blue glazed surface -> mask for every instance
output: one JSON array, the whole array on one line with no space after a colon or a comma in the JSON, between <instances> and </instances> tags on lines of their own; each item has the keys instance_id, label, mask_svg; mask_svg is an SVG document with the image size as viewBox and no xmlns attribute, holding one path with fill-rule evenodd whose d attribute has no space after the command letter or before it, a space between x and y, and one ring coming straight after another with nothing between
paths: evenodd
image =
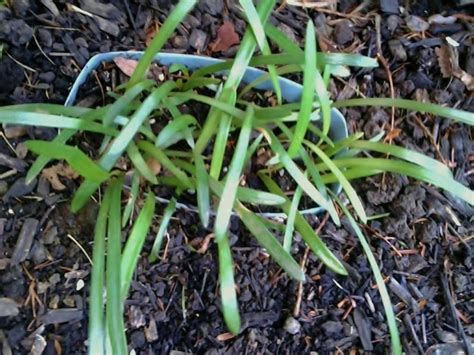
<instances>
[{"instance_id":1,"label":"blue glazed surface","mask_svg":"<svg viewBox=\"0 0 474 355\"><path fill-rule=\"evenodd\" d=\"M114 58L119 57L138 60L143 54L143 52L124 51L122 52L111 52L98 54L92 57L86 64L74 83L64 105L69 106L74 104L80 87L88 80L92 71L98 68L102 62L112 62ZM156 62L167 67L173 64L181 64L187 67L191 71L204 67L224 62L224 60L208 57L192 55L171 53L158 53L155 58ZM331 113L331 124L329 136L332 140L336 142L345 138L348 136L347 126L344 117L337 109L333 109ZM285 78L280 77L279 80L283 98L288 102L294 102L300 99L302 92L302 86L299 84ZM246 84L252 82L261 76L268 73L264 71L253 67L248 67L243 77L242 82ZM266 81L256 86L257 90L273 90L273 86L270 81ZM311 208L300 212L304 214L316 214L324 211L321 207ZM281 213L262 213L261 215L267 217L285 218L287 214ZM178 203L176 207L197 212L195 207ZM341 189L340 186L335 184L333 190L338 193ZM158 201L165 203L170 201L161 198L157 198Z\"/></svg>"}]
</instances>

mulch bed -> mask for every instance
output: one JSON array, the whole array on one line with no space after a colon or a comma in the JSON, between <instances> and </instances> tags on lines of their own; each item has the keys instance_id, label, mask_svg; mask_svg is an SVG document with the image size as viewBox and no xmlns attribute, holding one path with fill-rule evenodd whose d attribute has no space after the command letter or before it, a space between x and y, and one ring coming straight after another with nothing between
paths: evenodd
<instances>
[{"instance_id":1,"label":"mulch bed","mask_svg":"<svg viewBox=\"0 0 474 355\"><path fill-rule=\"evenodd\" d=\"M359 351L388 352L389 340L382 304L365 257L346 220L339 229L322 216L309 218L333 251L343 259L351 275L339 277L324 268L311 253L305 259L305 246L297 241L292 251L298 260L306 259L308 281L302 288L282 273L237 221L232 221L231 236L243 323L241 335L234 337L227 333L219 308L216 249L212 242L198 254L211 230L202 230L196 215L178 210L168 230L165 255L160 262L150 265L145 257L141 259L126 307L126 322L129 344L138 354L167 353L174 351L211 354L230 353L321 353ZM4 353L84 354L87 347L87 302L90 267L91 243L97 205L91 204L76 216L68 210L68 200L79 183L64 166L55 166L64 190L54 189L44 176L27 187L23 179L34 157L26 152L23 142L29 138L51 139L56 132L50 129L7 127L0 140L0 341ZM387 217L371 221L365 231L387 282L397 317L404 349L408 353L454 353L473 341L474 287L472 267L474 252L473 207L423 184L389 174L354 183L370 215L389 213ZM474 111L474 101L465 81L445 64L457 56L459 69L474 76L474 47L472 7L438 1L415 1L401 13L395 1L381 1L374 7L351 0L340 1L336 9L310 12L318 32L319 47L325 51L355 52L380 58L381 66L374 70L352 69L351 77L331 81L332 98L336 100L357 96L414 98ZM110 1L107 5L94 1L13 0L13 10L0 10L0 45L5 44L0 62L0 105L31 102L64 102L73 81L92 54L105 51L141 49L169 12L169 0ZM472 129L435 117L396 110L392 127L392 109L344 109L351 132L364 131L369 138L383 129L392 131L393 142L425 153L449 164L460 181L474 189ZM164 50L232 58L239 45L219 44L219 31L224 23L230 23L240 38L246 25L235 2L202 0ZM306 13L300 8L287 6L272 14L271 21L299 43L303 43ZM144 250L150 250L154 235L150 235ZM158 207L155 230L164 208ZM454 41L460 45L455 48L446 41Z\"/></svg>"}]
</instances>

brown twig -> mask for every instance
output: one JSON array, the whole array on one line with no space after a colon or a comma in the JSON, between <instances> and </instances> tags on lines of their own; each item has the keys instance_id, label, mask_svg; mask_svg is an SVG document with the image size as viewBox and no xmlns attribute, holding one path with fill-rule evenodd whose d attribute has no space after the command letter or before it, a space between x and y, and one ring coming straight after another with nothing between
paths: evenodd
<instances>
[{"instance_id":1,"label":"brown twig","mask_svg":"<svg viewBox=\"0 0 474 355\"><path fill-rule=\"evenodd\" d=\"M432 134L417 115L413 115L416 121L419 126L423 131L430 141L433 146L434 147L439 159L446 165L449 166L449 164L444 158L439 148L438 143L437 145L435 139Z\"/></svg>"}]
</instances>

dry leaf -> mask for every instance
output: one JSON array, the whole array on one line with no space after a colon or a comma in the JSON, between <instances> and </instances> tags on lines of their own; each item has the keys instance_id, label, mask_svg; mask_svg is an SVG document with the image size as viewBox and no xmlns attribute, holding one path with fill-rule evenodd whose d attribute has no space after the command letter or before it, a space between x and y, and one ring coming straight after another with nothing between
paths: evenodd
<instances>
[{"instance_id":1,"label":"dry leaf","mask_svg":"<svg viewBox=\"0 0 474 355\"><path fill-rule=\"evenodd\" d=\"M234 25L228 21L224 21L224 22L217 32L217 38L211 48L213 52L224 51L228 49L234 45L240 43L240 39L238 35L235 31Z\"/></svg>"},{"instance_id":2,"label":"dry leaf","mask_svg":"<svg viewBox=\"0 0 474 355\"><path fill-rule=\"evenodd\" d=\"M200 247L197 251L197 252L201 254L205 254L207 251L208 250L211 239L215 236L213 235L215 234L211 233L207 235L206 236Z\"/></svg>"},{"instance_id":3,"label":"dry leaf","mask_svg":"<svg viewBox=\"0 0 474 355\"><path fill-rule=\"evenodd\" d=\"M117 57L113 59L118 68L126 75L130 77L131 77L138 63L138 61L137 60L129 59L121 57Z\"/></svg>"},{"instance_id":4,"label":"dry leaf","mask_svg":"<svg viewBox=\"0 0 474 355\"><path fill-rule=\"evenodd\" d=\"M220 334L215 338L219 341L224 341L229 340L235 337L235 335L229 332L227 332L225 333Z\"/></svg>"},{"instance_id":5,"label":"dry leaf","mask_svg":"<svg viewBox=\"0 0 474 355\"><path fill-rule=\"evenodd\" d=\"M474 91L474 77L459 67L459 57L457 48L454 47L447 44L442 44L441 47L435 48L435 52L437 56L441 72L444 78L449 78L453 76L461 80L469 91Z\"/></svg>"},{"instance_id":6,"label":"dry leaf","mask_svg":"<svg viewBox=\"0 0 474 355\"><path fill-rule=\"evenodd\" d=\"M79 177L79 176L70 166L60 163L45 169L42 172L42 176L48 180L51 186L54 190L61 191L67 187L60 181L59 176L69 179L75 179Z\"/></svg>"},{"instance_id":7,"label":"dry leaf","mask_svg":"<svg viewBox=\"0 0 474 355\"><path fill-rule=\"evenodd\" d=\"M453 74L453 64L451 60L451 57L449 47L444 44L440 47L436 47L435 50L438 59L438 63L440 67L440 70L444 78L448 78L452 76Z\"/></svg>"},{"instance_id":8,"label":"dry leaf","mask_svg":"<svg viewBox=\"0 0 474 355\"><path fill-rule=\"evenodd\" d=\"M145 42L148 47L154 37L158 32L160 28L160 25L158 21L153 21L146 27L145 32Z\"/></svg>"}]
</instances>

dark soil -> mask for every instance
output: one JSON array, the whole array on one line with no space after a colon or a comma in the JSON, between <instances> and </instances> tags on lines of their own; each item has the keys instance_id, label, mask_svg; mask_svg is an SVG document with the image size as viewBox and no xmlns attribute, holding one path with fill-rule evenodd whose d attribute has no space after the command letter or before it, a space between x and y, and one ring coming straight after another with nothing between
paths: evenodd
<instances>
[{"instance_id":1,"label":"dark soil","mask_svg":"<svg viewBox=\"0 0 474 355\"><path fill-rule=\"evenodd\" d=\"M333 251L345 261L351 276L342 278L325 269L310 252L306 265L309 280L302 289L300 310L295 314L299 285L285 276L236 220L231 225L233 250L243 323L241 335L232 338L226 331L219 308L216 249L213 244L202 254L193 251L202 247L209 232L200 227L197 215L178 210L170 226L164 254L160 263L150 265L146 258L141 258L126 310L129 346L140 354L180 352L205 353L279 353L283 354L361 352L388 353L390 344L382 306L367 260L347 222L339 229L322 217L309 218ZM23 142L30 138L51 139L55 130L32 128L4 127L0 147L0 340L3 353L85 354L87 346L87 303L90 263L81 248L90 256L93 227L97 206L93 203L76 216L68 210L68 200L79 182L62 170L64 190L54 190L44 177L26 187L23 178L34 157L26 152ZM389 287L406 353L467 353L466 343L472 343L474 306L473 241L473 209L452 196L402 177L390 175L358 181L355 185L364 200L368 215L390 214L370 222L365 231ZM373 7L351 0L343 0L335 9L309 13L318 28L320 48L325 51L345 51L377 56L379 33L382 55L390 69L352 70L352 77L331 81L332 97L337 100L360 95L390 97L389 76L394 80L394 96L436 102L474 112L474 98L460 78L444 77L438 48L446 43L446 35L458 43L459 67L474 76L473 18L468 16L471 8L440 1L412 1L402 15L395 1L381 1ZM0 10L0 44L6 44L0 64L0 105L30 102L63 103L75 77L90 56L101 51L141 49L156 23L162 23L169 10L169 0L112 1L106 5L95 0L51 1L12 0L13 10ZM396 110L393 142L424 152L449 164L460 181L474 188L474 153L471 129L439 118ZM230 21L241 38L245 24L234 1L202 1L164 49L170 51L227 57L234 56L238 45L221 52L212 52L222 21ZM350 131L365 131L367 138L391 126L391 109L345 109ZM274 13L270 20L297 42L303 43L306 13L299 8L287 6ZM304 254L304 244L296 242L292 253L301 261ZM427 22L430 15L443 14L447 19ZM154 229L158 227L163 206L159 206ZM153 232L143 250L150 251ZM381 16L380 31L376 30L376 16ZM93 14L92 18L77 12L77 8Z\"/></svg>"}]
</instances>

